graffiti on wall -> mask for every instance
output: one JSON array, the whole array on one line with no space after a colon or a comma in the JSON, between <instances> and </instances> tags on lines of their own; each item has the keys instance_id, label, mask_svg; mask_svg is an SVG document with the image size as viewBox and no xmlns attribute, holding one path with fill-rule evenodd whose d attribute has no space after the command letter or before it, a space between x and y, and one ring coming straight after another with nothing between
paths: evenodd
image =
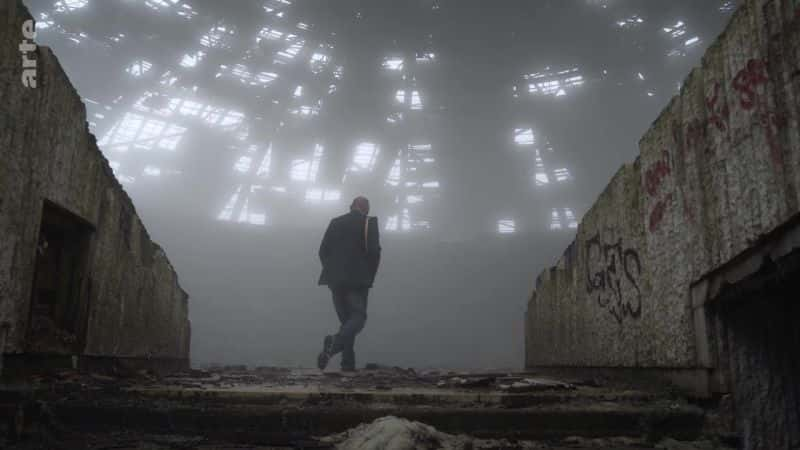
<instances>
[{"instance_id":1,"label":"graffiti on wall","mask_svg":"<svg viewBox=\"0 0 800 450\"><path fill-rule=\"evenodd\" d=\"M767 60L761 59L749 59L736 74L730 84L732 101L730 107L725 97L726 86L718 81L712 83L705 97L706 119L695 118L687 123L684 135L686 148L696 148L707 140L709 130L722 134L731 131L730 121L732 111L742 111L754 115L753 123L764 131L772 161L776 164L783 164L783 147L779 135L782 129L788 127L788 117L770 105L767 89L769 81Z\"/></svg>"},{"instance_id":2,"label":"graffiti on wall","mask_svg":"<svg viewBox=\"0 0 800 450\"><path fill-rule=\"evenodd\" d=\"M665 215L666 210L673 200L674 195L671 191L663 195L662 190L665 180L671 177L673 172L673 165L672 158L668 150L662 150L661 154L658 160L650 164L646 169L644 175L645 190L649 197L655 199L655 203L648 217L648 228L651 233L656 231L659 227Z\"/></svg>"},{"instance_id":3,"label":"graffiti on wall","mask_svg":"<svg viewBox=\"0 0 800 450\"><path fill-rule=\"evenodd\" d=\"M769 73L767 61L763 59L749 59L735 75L728 86L719 81L710 82L704 98L706 114L704 118L694 118L682 126L678 123L673 124L673 138L679 161L685 161L686 149L697 149L702 145L705 152L711 152L713 143L709 142L712 132L726 140L730 139L732 112L737 111L752 115L753 128L760 129L764 133L770 158L777 168L784 165L784 146L779 135L788 125L788 117L771 104L768 95ZM672 175L676 168L666 149L660 158L646 169L644 175L645 191L655 200L648 216L648 228L651 233L659 229L671 204L682 198L684 219L690 222L694 221L695 214L688 202L682 184L675 182L675 188L669 192L661 192L661 187L665 180Z\"/></svg>"},{"instance_id":4,"label":"graffiti on wall","mask_svg":"<svg viewBox=\"0 0 800 450\"><path fill-rule=\"evenodd\" d=\"M784 147L779 134L788 124L788 119L785 113L780 112L774 105L770 105L768 93L769 77L769 71L768 62L764 59L749 59L736 74L730 84L734 99L733 104L735 109L752 115L754 124L763 131L771 160L776 166L781 167L784 162ZM709 123L714 123L714 109L709 105L708 111L709 115ZM721 132L728 129L720 129Z\"/></svg>"},{"instance_id":5,"label":"graffiti on wall","mask_svg":"<svg viewBox=\"0 0 800 450\"><path fill-rule=\"evenodd\" d=\"M754 116L755 121L764 131L773 164L783 166L783 146L780 140L779 132L788 125L788 117L769 105L766 89L769 82L767 61L759 59L750 59L732 80L732 86L738 95L739 105L743 111L751 112Z\"/></svg>"},{"instance_id":6,"label":"graffiti on wall","mask_svg":"<svg viewBox=\"0 0 800 450\"><path fill-rule=\"evenodd\" d=\"M605 243L598 234L586 242L585 251L585 256L587 276L586 285L588 296L595 298L598 305L607 310L621 326L626 318L640 319L642 311L642 297L639 284L642 273L642 266L638 251L625 247L621 238L614 243Z\"/></svg>"}]
</instances>

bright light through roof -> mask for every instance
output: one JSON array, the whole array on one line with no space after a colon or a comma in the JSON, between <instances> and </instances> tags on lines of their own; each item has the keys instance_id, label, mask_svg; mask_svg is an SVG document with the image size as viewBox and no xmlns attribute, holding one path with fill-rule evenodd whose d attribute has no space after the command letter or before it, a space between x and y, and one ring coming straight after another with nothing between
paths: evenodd
<instances>
[{"instance_id":1,"label":"bright light through roof","mask_svg":"<svg viewBox=\"0 0 800 450\"><path fill-rule=\"evenodd\" d=\"M388 70L399 71L403 69L404 64L404 60L401 58L386 58L383 63L383 67Z\"/></svg>"},{"instance_id":2,"label":"bright light through roof","mask_svg":"<svg viewBox=\"0 0 800 450\"><path fill-rule=\"evenodd\" d=\"M590 12L599 25L591 30L609 35L598 43L614 42L615 57L597 63L582 52L554 53L544 44L522 52L503 76L482 78L483 61L493 61L492 52L523 48L512 42L503 48L504 33L483 37L491 46L476 46L474 59L452 51L454 47L437 30L426 31L414 39L369 43L372 71L352 55L351 41L344 31L286 0L258 0L251 21L240 23L195 0L123 0L127 12L139 7L135 19L152 21L147 28L93 28L90 22L102 0L50 0L48 12L38 12L43 37L81 44L69 50L89 52L108 47L122 57L108 65L134 91L88 92L87 115L118 178L127 183L168 183L176 169L187 169L180 182L190 182L199 163L193 161L213 152L224 175L218 179L223 191L213 193L215 216L238 191L229 222L266 223L268 218L281 221L281 205L294 203L326 215L326 206L362 191L375 198L388 229L407 231L427 229L452 202L445 197L463 188L457 168L479 132L490 139L474 142L498 163L486 168L511 167L514 178L491 192L534 205L553 200L582 205L578 175L591 144L574 137L575 129L597 132L597 127L581 128L580 119L611 112L613 100L604 111L586 102L619 98L619 105L656 105L674 92L675 77L692 59L670 58L668 71L657 64L667 54L684 56L700 50L712 35L705 20L733 9L736 2L718 0L702 15L691 9L662 12L644 5L623 7L622 1L584 0L609 10ZM577 223L573 209L548 204L514 219L514 208L483 219L484 226L501 234L519 232L520 226L543 229L553 224L567 230ZM457 100L488 99L486 113L499 110L503 115L480 123L459 137L448 135L457 128L444 126L475 103ZM168 19L177 45L165 50L141 34ZM207 15L191 23L176 18L177 13ZM377 19L364 9L360 24L368 26ZM466 68L475 74L458 74L454 69ZM355 105L363 110L353 114L347 109ZM329 143L325 152L315 142ZM588 115L573 116L584 107ZM348 79L342 80L347 60ZM477 129L486 125L501 129Z\"/></svg>"},{"instance_id":3,"label":"bright light through roof","mask_svg":"<svg viewBox=\"0 0 800 450\"><path fill-rule=\"evenodd\" d=\"M513 219L502 219L497 222L497 232L500 234L512 234L516 232L516 221Z\"/></svg>"},{"instance_id":4,"label":"bright light through roof","mask_svg":"<svg viewBox=\"0 0 800 450\"><path fill-rule=\"evenodd\" d=\"M517 145L522 146L530 146L535 143L535 139L534 135L533 130L529 128L523 129L515 129L514 140Z\"/></svg>"},{"instance_id":5,"label":"bright light through roof","mask_svg":"<svg viewBox=\"0 0 800 450\"><path fill-rule=\"evenodd\" d=\"M58 0L54 5L56 12L67 12L83 8L88 5L88 0Z\"/></svg>"}]
</instances>

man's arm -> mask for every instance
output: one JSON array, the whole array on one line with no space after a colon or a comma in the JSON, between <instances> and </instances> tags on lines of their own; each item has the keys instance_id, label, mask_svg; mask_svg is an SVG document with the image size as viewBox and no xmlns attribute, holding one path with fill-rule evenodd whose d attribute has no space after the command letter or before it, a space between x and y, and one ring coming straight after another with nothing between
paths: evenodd
<instances>
[{"instance_id":1,"label":"man's arm","mask_svg":"<svg viewBox=\"0 0 800 450\"><path fill-rule=\"evenodd\" d=\"M332 237L333 220L331 221L328 226L323 237L319 250L318 255L324 268L330 252L330 245Z\"/></svg>"},{"instance_id":2,"label":"man's arm","mask_svg":"<svg viewBox=\"0 0 800 450\"><path fill-rule=\"evenodd\" d=\"M381 254L381 250L379 235L378 217L370 217L368 221L367 255L369 263L370 273L373 282L376 275L380 262Z\"/></svg>"}]
</instances>

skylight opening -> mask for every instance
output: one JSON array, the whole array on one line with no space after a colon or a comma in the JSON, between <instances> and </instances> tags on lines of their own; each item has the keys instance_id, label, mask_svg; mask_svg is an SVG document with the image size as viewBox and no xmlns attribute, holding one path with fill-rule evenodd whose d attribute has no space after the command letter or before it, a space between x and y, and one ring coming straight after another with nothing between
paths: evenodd
<instances>
[{"instance_id":1,"label":"skylight opening","mask_svg":"<svg viewBox=\"0 0 800 450\"><path fill-rule=\"evenodd\" d=\"M55 22L53 21L47 13L40 13L39 20L36 21L35 26L37 31L48 29L54 26Z\"/></svg>"},{"instance_id":2,"label":"skylight opening","mask_svg":"<svg viewBox=\"0 0 800 450\"><path fill-rule=\"evenodd\" d=\"M402 162L398 157L393 164L386 179L386 185L395 187L399 186L402 179Z\"/></svg>"},{"instance_id":3,"label":"skylight opening","mask_svg":"<svg viewBox=\"0 0 800 450\"><path fill-rule=\"evenodd\" d=\"M675 39L679 38L685 35L687 32L686 24L682 21L678 21L675 25L668 27L663 27L663 31L668 34Z\"/></svg>"},{"instance_id":4,"label":"skylight opening","mask_svg":"<svg viewBox=\"0 0 800 450\"><path fill-rule=\"evenodd\" d=\"M260 72L256 74L255 81L259 84L265 86L270 84L278 78L278 74L271 72Z\"/></svg>"},{"instance_id":5,"label":"skylight opening","mask_svg":"<svg viewBox=\"0 0 800 450\"><path fill-rule=\"evenodd\" d=\"M293 60L301 51L305 45L305 41L301 40L291 45L284 50L277 53L277 56L286 60Z\"/></svg>"},{"instance_id":6,"label":"skylight opening","mask_svg":"<svg viewBox=\"0 0 800 450\"><path fill-rule=\"evenodd\" d=\"M559 97L567 95L568 91L579 86L585 85L585 79L579 72L578 67L574 68L557 71L553 71L548 67L545 71L524 75L524 79L528 81L527 88L529 94L534 95Z\"/></svg>"},{"instance_id":7,"label":"skylight opening","mask_svg":"<svg viewBox=\"0 0 800 450\"><path fill-rule=\"evenodd\" d=\"M149 72L152 67L152 63L148 61L144 60L137 60L132 63L126 68L126 72L132 76L136 77L140 77Z\"/></svg>"},{"instance_id":8,"label":"skylight opening","mask_svg":"<svg viewBox=\"0 0 800 450\"><path fill-rule=\"evenodd\" d=\"M385 230L390 231L401 231L406 232L410 231L412 227L410 215L408 209L404 209L400 214L388 217L386 223Z\"/></svg>"},{"instance_id":9,"label":"skylight opening","mask_svg":"<svg viewBox=\"0 0 800 450\"><path fill-rule=\"evenodd\" d=\"M186 68L191 68L196 67L198 63L202 61L205 56L205 51L198 51L193 54L184 54L181 60L180 65Z\"/></svg>"},{"instance_id":10,"label":"skylight opening","mask_svg":"<svg viewBox=\"0 0 800 450\"><path fill-rule=\"evenodd\" d=\"M371 172L374 168L377 162L377 157L379 153L379 146L371 142L363 142L357 145L353 159L352 165L350 167L349 172Z\"/></svg>"},{"instance_id":11,"label":"skylight opening","mask_svg":"<svg viewBox=\"0 0 800 450\"><path fill-rule=\"evenodd\" d=\"M723 13L729 13L733 12L736 8L736 1L732 0L726 0L728 1L723 1L719 8L719 11Z\"/></svg>"},{"instance_id":12,"label":"skylight opening","mask_svg":"<svg viewBox=\"0 0 800 450\"><path fill-rule=\"evenodd\" d=\"M157 177L161 176L162 172L160 168L151 165L147 165L143 170L143 175L148 176Z\"/></svg>"},{"instance_id":13,"label":"skylight opening","mask_svg":"<svg viewBox=\"0 0 800 450\"><path fill-rule=\"evenodd\" d=\"M289 113L298 117L307 118L319 115L320 109L318 106L313 106L306 105L291 109L290 108Z\"/></svg>"},{"instance_id":14,"label":"skylight opening","mask_svg":"<svg viewBox=\"0 0 800 450\"><path fill-rule=\"evenodd\" d=\"M540 187L548 185L550 182L549 176L546 173L542 172L537 172L535 175L535 182L536 186Z\"/></svg>"},{"instance_id":15,"label":"skylight opening","mask_svg":"<svg viewBox=\"0 0 800 450\"><path fill-rule=\"evenodd\" d=\"M205 122L211 125L216 125L222 127L234 127L239 125L243 122L245 117L243 113L233 110L226 110L221 108L209 107L203 117Z\"/></svg>"},{"instance_id":16,"label":"skylight opening","mask_svg":"<svg viewBox=\"0 0 800 450\"><path fill-rule=\"evenodd\" d=\"M565 182L570 180L571 176L569 170L565 168L554 169L553 173L557 182Z\"/></svg>"},{"instance_id":17,"label":"skylight opening","mask_svg":"<svg viewBox=\"0 0 800 450\"><path fill-rule=\"evenodd\" d=\"M324 146L317 144L315 146L313 155L311 160L296 159L291 162L290 177L293 181L312 182L316 181L318 175L321 162L324 152Z\"/></svg>"},{"instance_id":18,"label":"skylight opening","mask_svg":"<svg viewBox=\"0 0 800 450\"><path fill-rule=\"evenodd\" d=\"M235 34L234 30L221 25L219 25L211 28L209 32L201 37L200 44L208 48L216 48L218 49L229 48L229 37Z\"/></svg>"},{"instance_id":19,"label":"skylight opening","mask_svg":"<svg viewBox=\"0 0 800 450\"><path fill-rule=\"evenodd\" d=\"M293 93L293 97L296 98L302 97L303 95L303 86L299 85L295 88L295 89Z\"/></svg>"},{"instance_id":20,"label":"skylight opening","mask_svg":"<svg viewBox=\"0 0 800 450\"><path fill-rule=\"evenodd\" d=\"M418 91L412 91L411 96L411 109L414 110L421 110L424 108L423 107L420 95Z\"/></svg>"},{"instance_id":21,"label":"skylight opening","mask_svg":"<svg viewBox=\"0 0 800 450\"><path fill-rule=\"evenodd\" d=\"M398 112L390 114L387 118L386 121L391 124L396 124L402 121L403 119L403 113L399 112Z\"/></svg>"},{"instance_id":22,"label":"skylight opening","mask_svg":"<svg viewBox=\"0 0 800 450\"><path fill-rule=\"evenodd\" d=\"M335 203L340 201L342 197L341 191L335 190L316 188L310 188L306 190L305 197L306 202L318 204L323 203Z\"/></svg>"},{"instance_id":23,"label":"skylight opening","mask_svg":"<svg viewBox=\"0 0 800 450\"><path fill-rule=\"evenodd\" d=\"M578 222L575 215L573 210L570 208L564 208L564 213L566 220L568 228L573 229L577 229L578 227Z\"/></svg>"},{"instance_id":24,"label":"skylight opening","mask_svg":"<svg viewBox=\"0 0 800 450\"><path fill-rule=\"evenodd\" d=\"M88 5L88 0L59 0L53 4L56 12L68 12L84 8Z\"/></svg>"},{"instance_id":25,"label":"skylight opening","mask_svg":"<svg viewBox=\"0 0 800 450\"><path fill-rule=\"evenodd\" d=\"M321 53L313 53L310 59L310 64L312 73L317 74L321 73L326 67L330 61L330 59L328 55Z\"/></svg>"},{"instance_id":26,"label":"skylight opening","mask_svg":"<svg viewBox=\"0 0 800 450\"><path fill-rule=\"evenodd\" d=\"M410 195L406 196L406 203L411 205L424 202L424 196L422 195L417 194L413 195Z\"/></svg>"},{"instance_id":27,"label":"skylight opening","mask_svg":"<svg viewBox=\"0 0 800 450\"><path fill-rule=\"evenodd\" d=\"M256 176L260 178L264 179L268 177L271 169L271 160L272 146L270 145L257 171Z\"/></svg>"},{"instance_id":28,"label":"skylight opening","mask_svg":"<svg viewBox=\"0 0 800 450\"><path fill-rule=\"evenodd\" d=\"M246 156L241 156L234 165L234 170L241 173L246 173L250 171L252 163L252 157Z\"/></svg>"},{"instance_id":29,"label":"skylight opening","mask_svg":"<svg viewBox=\"0 0 800 450\"><path fill-rule=\"evenodd\" d=\"M643 18L638 15L633 15L627 18L617 21L617 27L625 29L634 28L639 26L645 22Z\"/></svg>"},{"instance_id":30,"label":"skylight opening","mask_svg":"<svg viewBox=\"0 0 800 450\"><path fill-rule=\"evenodd\" d=\"M382 65L383 68L388 70L395 71L401 71L404 67L404 58L385 58Z\"/></svg>"},{"instance_id":31,"label":"skylight opening","mask_svg":"<svg viewBox=\"0 0 800 450\"><path fill-rule=\"evenodd\" d=\"M521 146L531 146L535 144L535 137L532 128L517 128L514 132L514 141L516 145Z\"/></svg>"},{"instance_id":32,"label":"skylight opening","mask_svg":"<svg viewBox=\"0 0 800 450\"><path fill-rule=\"evenodd\" d=\"M223 221L231 221L233 216L234 209L237 203L243 186L239 186L235 192L231 196L226 203L217 218L218 220Z\"/></svg>"},{"instance_id":33,"label":"skylight opening","mask_svg":"<svg viewBox=\"0 0 800 450\"><path fill-rule=\"evenodd\" d=\"M256 42L259 43L263 40L279 40L284 37L285 33L270 27L263 27L258 33L256 38Z\"/></svg>"},{"instance_id":34,"label":"skylight opening","mask_svg":"<svg viewBox=\"0 0 800 450\"><path fill-rule=\"evenodd\" d=\"M105 151L127 152L132 149L151 150L157 149L170 150L175 150L187 129L176 125L170 124L160 120L150 119L138 114L126 113L121 120L114 125L97 144Z\"/></svg>"},{"instance_id":35,"label":"skylight opening","mask_svg":"<svg viewBox=\"0 0 800 450\"><path fill-rule=\"evenodd\" d=\"M121 174L117 176L117 180L123 185L135 183L136 179L136 178L132 176L124 175Z\"/></svg>"},{"instance_id":36,"label":"skylight opening","mask_svg":"<svg viewBox=\"0 0 800 450\"><path fill-rule=\"evenodd\" d=\"M173 5L179 2L181 0L145 0L145 5L154 10L158 11L163 8L168 8Z\"/></svg>"},{"instance_id":37,"label":"skylight opening","mask_svg":"<svg viewBox=\"0 0 800 450\"><path fill-rule=\"evenodd\" d=\"M419 64L424 64L434 62L436 59L436 54L432 52L426 52L422 53L417 53L416 56L416 62Z\"/></svg>"},{"instance_id":38,"label":"skylight opening","mask_svg":"<svg viewBox=\"0 0 800 450\"><path fill-rule=\"evenodd\" d=\"M423 144L411 144L409 145L409 149L417 153L421 153L430 152L432 149L432 145L427 143Z\"/></svg>"},{"instance_id":39,"label":"skylight opening","mask_svg":"<svg viewBox=\"0 0 800 450\"><path fill-rule=\"evenodd\" d=\"M551 213L551 217L550 228L552 230L559 230L563 229L563 227L560 215L557 209L553 209Z\"/></svg>"},{"instance_id":40,"label":"skylight opening","mask_svg":"<svg viewBox=\"0 0 800 450\"><path fill-rule=\"evenodd\" d=\"M197 11L196 11L189 5L185 3L181 5L181 9L176 12L177 15L184 18L188 20L197 15L198 15Z\"/></svg>"},{"instance_id":41,"label":"skylight opening","mask_svg":"<svg viewBox=\"0 0 800 450\"><path fill-rule=\"evenodd\" d=\"M497 232L500 234L512 234L516 232L516 223L514 219L502 219L497 221Z\"/></svg>"}]
</instances>

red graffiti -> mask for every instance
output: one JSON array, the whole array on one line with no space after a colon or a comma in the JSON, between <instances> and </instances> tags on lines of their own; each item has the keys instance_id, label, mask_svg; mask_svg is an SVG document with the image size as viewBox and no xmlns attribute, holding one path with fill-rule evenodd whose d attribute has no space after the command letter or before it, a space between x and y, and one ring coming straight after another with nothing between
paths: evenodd
<instances>
[{"instance_id":1,"label":"red graffiti","mask_svg":"<svg viewBox=\"0 0 800 450\"><path fill-rule=\"evenodd\" d=\"M649 229L651 233L656 231L659 227L664 217L667 208L672 201L674 197L673 193L669 193L664 199L658 201L653 208L650 214L649 219Z\"/></svg>"},{"instance_id":2,"label":"red graffiti","mask_svg":"<svg viewBox=\"0 0 800 450\"><path fill-rule=\"evenodd\" d=\"M659 187L663 182L665 178L671 174L670 154L664 149L662 152L662 158L651 165L645 172L645 186L647 193L651 196L655 196L658 192Z\"/></svg>"},{"instance_id":3,"label":"red graffiti","mask_svg":"<svg viewBox=\"0 0 800 450\"><path fill-rule=\"evenodd\" d=\"M683 188L681 188L680 191L682 199L683 205L683 216L686 221L690 223L695 223L695 215L694 210L688 202L687 197Z\"/></svg>"},{"instance_id":4,"label":"red graffiti","mask_svg":"<svg viewBox=\"0 0 800 450\"><path fill-rule=\"evenodd\" d=\"M708 124L707 120L695 119L687 124L686 131L686 147L693 148L704 141L706 137Z\"/></svg>"},{"instance_id":5,"label":"red graffiti","mask_svg":"<svg viewBox=\"0 0 800 450\"><path fill-rule=\"evenodd\" d=\"M721 132L727 131L730 118L730 111L727 103L720 105L720 92L722 88L721 84L719 82L715 82L712 92L706 99L706 106L709 114L708 123L712 124Z\"/></svg>"},{"instance_id":6,"label":"red graffiti","mask_svg":"<svg viewBox=\"0 0 800 450\"><path fill-rule=\"evenodd\" d=\"M733 87L740 95L740 103L743 109L749 111L756 109L755 124L760 125L764 131L773 164L780 167L785 163L783 155L784 147L780 139L780 131L788 125L788 119L784 114L777 112L770 106L767 98L759 93L759 87L764 86L768 83L767 63L763 60L750 59L741 71L737 74L732 83Z\"/></svg>"},{"instance_id":7,"label":"red graffiti","mask_svg":"<svg viewBox=\"0 0 800 450\"><path fill-rule=\"evenodd\" d=\"M766 84L769 80L767 74L767 66L764 60L751 59L747 63L745 67L736 75L732 82L732 86L740 94L740 105L745 110L751 110L756 106L756 102L758 95L758 87Z\"/></svg>"},{"instance_id":8,"label":"red graffiti","mask_svg":"<svg viewBox=\"0 0 800 450\"><path fill-rule=\"evenodd\" d=\"M785 115L774 112L765 111L759 114L758 123L763 127L773 163L781 167L784 163L783 152L783 146L780 141L779 132L788 125L788 119Z\"/></svg>"}]
</instances>

